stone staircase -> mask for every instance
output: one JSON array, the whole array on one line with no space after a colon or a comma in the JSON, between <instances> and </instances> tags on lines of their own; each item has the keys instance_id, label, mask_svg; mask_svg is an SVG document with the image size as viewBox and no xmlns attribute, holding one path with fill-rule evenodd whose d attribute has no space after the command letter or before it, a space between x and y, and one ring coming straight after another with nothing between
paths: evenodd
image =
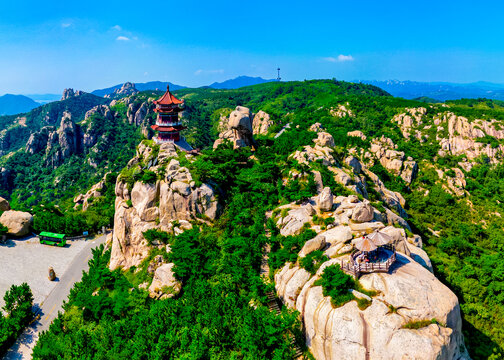
<instances>
[{"instance_id":1,"label":"stone staircase","mask_svg":"<svg viewBox=\"0 0 504 360\"><path fill-rule=\"evenodd\" d=\"M274 292L272 291L271 291L266 294L268 299L268 308L272 311L278 315L282 314L279 306L278 301ZM294 359L303 359L303 352L299 346L296 342L294 335L289 332L287 335L288 338L292 347L294 348L295 352Z\"/></svg>"}]
</instances>

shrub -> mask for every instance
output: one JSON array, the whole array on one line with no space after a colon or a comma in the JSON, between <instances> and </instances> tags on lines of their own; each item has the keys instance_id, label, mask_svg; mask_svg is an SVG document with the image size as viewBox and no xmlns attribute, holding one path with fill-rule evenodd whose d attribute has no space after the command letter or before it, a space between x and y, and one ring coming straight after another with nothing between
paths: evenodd
<instances>
[{"instance_id":1,"label":"shrub","mask_svg":"<svg viewBox=\"0 0 504 360\"><path fill-rule=\"evenodd\" d=\"M323 287L323 296L331 296L331 302L334 307L339 307L350 301L355 299L354 295L348 291L356 287L355 281L352 276L345 274L340 267L338 263L325 268L320 279L315 281L314 285L321 286Z\"/></svg>"},{"instance_id":2,"label":"shrub","mask_svg":"<svg viewBox=\"0 0 504 360\"><path fill-rule=\"evenodd\" d=\"M157 174L153 171L148 170L144 171L142 175L141 180L143 183L150 184L155 183L157 179Z\"/></svg>"},{"instance_id":3,"label":"shrub","mask_svg":"<svg viewBox=\"0 0 504 360\"><path fill-rule=\"evenodd\" d=\"M404 325L403 324L402 328L409 329L419 329L428 326L432 324L441 324L434 318L430 320L422 320L410 321Z\"/></svg>"},{"instance_id":4,"label":"shrub","mask_svg":"<svg viewBox=\"0 0 504 360\"><path fill-rule=\"evenodd\" d=\"M173 242L173 235L169 233L155 229L150 229L142 233L145 239L146 239L149 245L156 243L168 244Z\"/></svg>"},{"instance_id":5,"label":"shrub","mask_svg":"<svg viewBox=\"0 0 504 360\"><path fill-rule=\"evenodd\" d=\"M2 224L0 222L0 236L2 236L6 234L8 232L8 228Z\"/></svg>"},{"instance_id":6,"label":"shrub","mask_svg":"<svg viewBox=\"0 0 504 360\"><path fill-rule=\"evenodd\" d=\"M322 250L318 250L310 253L306 256L300 259L300 263L301 267L308 271L310 274L314 275L319 268L320 268L321 264L329 259L323 252Z\"/></svg>"}]
</instances>

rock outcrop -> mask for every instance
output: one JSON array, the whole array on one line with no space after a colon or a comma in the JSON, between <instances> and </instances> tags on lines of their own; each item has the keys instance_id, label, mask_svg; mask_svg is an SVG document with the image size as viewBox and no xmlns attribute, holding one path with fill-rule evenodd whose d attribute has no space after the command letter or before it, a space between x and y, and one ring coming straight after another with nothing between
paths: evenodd
<instances>
[{"instance_id":1,"label":"rock outcrop","mask_svg":"<svg viewBox=\"0 0 504 360\"><path fill-rule=\"evenodd\" d=\"M108 172L103 178L103 179L91 187L86 193L77 195L73 200L75 204L74 209L76 209L78 205L82 205L82 211L86 211L96 198L97 199L103 195L107 189L106 183L106 179L108 175Z\"/></svg>"},{"instance_id":2,"label":"rock outcrop","mask_svg":"<svg viewBox=\"0 0 504 360\"><path fill-rule=\"evenodd\" d=\"M226 140L230 140L233 144L234 148L237 148L256 145L253 136L253 125L252 123L253 119L252 114L248 108L240 106L237 106L235 110L230 114L228 122L227 130L219 134L219 138L214 143L213 148L216 148Z\"/></svg>"},{"instance_id":3,"label":"rock outcrop","mask_svg":"<svg viewBox=\"0 0 504 360\"><path fill-rule=\"evenodd\" d=\"M24 236L30 233L31 226L33 222L33 216L26 212L10 210L6 210L0 217L0 223L8 228L8 234L19 237L20 236Z\"/></svg>"},{"instance_id":4,"label":"rock outcrop","mask_svg":"<svg viewBox=\"0 0 504 360\"><path fill-rule=\"evenodd\" d=\"M340 118L348 116L350 117L354 117L354 115L352 111L351 111L349 107L349 103L348 102L345 104L339 104L336 108L332 108L330 109L330 113L332 116Z\"/></svg>"},{"instance_id":5,"label":"rock outcrop","mask_svg":"<svg viewBox=\"0 0 504 360\"><path fill-rule=\"evenodd\" d=\"M154 272L154 277L152 282L148 289L151 297L164 299L172 297L179 292L181 288L181 284L175 277L173 270L174 265L175 264L171 263L160 265Z\"/></svg>"},{"instance_id":6,"label":"rock outcrop","mask_svg":"<svg viewBox=\"0 0 504 360\"><path fill-rule=\"evenodd\" d=\"M368 222L374 219L374 210L373 208L368 201L365 201L355 206L352 213L352 220L359 223Z\"/></svg>"},{"instance_id":7,"label":"rock outcrop","mask_svg":"<svg viewBox=\"0 0 504 360\"><path fill-rule=\"evenodd\" d=\"M352 137L360 137L364 142L367 138L362 131L356 130L355 131L351 131L347 133L347 136Z\"/></svg>"},{"instance_id":8,"label":"rock outcrop","mask_svg":"<svg viewBox=\"0 0 504 360\"><path fill-rule=\"evenodd\" d=\"M318 210L322 212L331 211L333 206L333 195L330 188L326 186L318 196L317 201Z\"/></svg>"},{"instance_id":9,"label":"rock outcrop","mask_svg":"<svg viewBox=\"0 0 504 360\"><path fill-rule=\"evenodd\" d=\"M74 89L70 88L66 89L64 89L61 101L66 100L73 97L81 96L85 92L78 90L74 91Z\"/></svg>"},{"instance_id":10,"label":"rock outcrop","mask_svg":"<svg viewBox=\"0 0 504 360\"><path fill-rule=\"evenodd\" d=\"M326 146L321 146L317 144L314 146L309 146L311 145L304 146L302 150L297 151L290 156L301 164L305 164L307 165L312 162L319 160L321 160L324 165L335 165L336 161L332 155L334 150Z\"/></svg>"},{"instance_id":11,"label":"rock outcrop","mask_svg":"<svg viewBox=\"0 0 504 360\"><path fill-rule=\"evenodd\" d=\"M263 135L267 134L270 126L274 124L272 120L270 120L270 115L265 112L261 110L254 116L253 121L253 133L254 135L258 134Z\"/></svg>"},{"instance_id":12,"label":"rock outcrop","mask_svg":"<svg viewBox=\"0 0 504 360\"><path fill-rule=\"evenodd\" d=\"M400 176L409 185L416 177L418 173L418 164L410 157L406 158L404 153L396 150L397 146L390 139L383 136L379 139L374 139L371 145L370 151L376 156L380 162L380 164L396 176Z\"/></svg>"},{"instance_id":13,"label":"rock outcrop","mask_svg":"<svg viewBox=\"0 0 504 360\"><path fill-rule=\"evenodd\" d=\"M9 202L5 199L1 197L0 198L0 212L2 212L7 211L11 209L10 206Z\"/></svg>"},{"instance_id":14,"label":"rock outcrop","mask_svg":"<svg viewBox=\"0 0 504 360\"><path fill-rule=\"evenodd\" d=\"M423 116L427 113L427 109L423 107L417 108L406 108L406 113L402 113L397 115L393 117L392 121L398 124L404 137L408 140L412 134L412 130L422 125L422 120ZM414 130L414 136L422 142L422 134L420 130Z\"/></svg>"},{"instance_id":15,"label":"rock outcrop","mask_svg":"<svg viewBox=\"0 0 504 360\"><path fill-rule=\"evenodd\" d=\"M504 152L504 145L499 143L496 147L478 140L482 138L488 137L500 140L504 139L504 130L496 120L487 121L478 119L474 121L470 122L467 118L447 112L434 119L434 124L438 126L438 138L441 148L438 155L445 156L448 154L455 155L465 155L470 162L482 155L486 156L490 159L491 163L496 163L501 159ZM447 127L447 133L444 131Z\"/></svg>"},{"instance_id":16,"label":"rock outcrop","mask_svg":"<svg viewBox=\"0 0 504 360\"><path fill-rule=\"evenodd\" d=\"M32 154L45 150L45 159L47 166L56 167L63 163L64 160L74 154L82 151L82 136L80 126L76 124L72 121L72 117L70 113L65 111L61 119L59 129L51 126L44 127L38 132L32 133L26 145L25 152Z\"/></svg>"},{"instance_id":17,"label":"rock outcrop","mask_svg":"<svg viewBox=\"0 0 504 360\"><path fill-rule=\"evenodd\" d=\"M46 149L46 162L49 166L56 167L63 163L64 160L72 155L81 152L82 147L80 126L75 124L72 120L70 113L65 112L61 120L60 126L56 132L50 132Z\"/></svg>"},{"instance_id":18,"label":"rock outcrop","mask_svg":"<svg viewBox=\"0 0 504 360\"><path fill-rule=\"evenodd\" d=\"M390 273L374 273L361 276L360 281L365 289L379 291L378 295L372 298L371 305L361 311L354 300L336 309L331 304L331 299L323 295L321 286L317 286L313 283L319 278L326 266L340 263L345 256L329 260L322 265L315 276L311 276L307 271L295 265L288 263L275 275L275 284L278 295L286 305L300 312L306 336L306 342L316 360L343 359L464 359L464 346L461 328L462 324L457 297L430 272L407 256L400 255ZM406 328L406 324L426 320L431 324L416 330Z\"/></svg>"},{"instance_id":19,"label":"rock outcrop","mask_svg":"<svg viewBox=\"0 0 504 360\"><path fill-rule=\"evenodd\" d=\"M330 134L326 132L318 132L318 136L317 139L314 140L315 143L320 146L323 147L327 146L328 147L333 147L335 146L335 142L333 136Z\"/></svg>"},{"instance_id":20,"label":"rock outcrop","mask_svg":"<svg viewBox=\"0 0 504 360\"><path fill-rule=\"evenodd\" d=\"M136 171L142 172L140 163L147 164L142 171L149 171L157 176L149 182L136 181L131 185L127 178L119 176L117 180L115 191L116 195L114 225L114 230L110 268L114 269L120 267L126 269L132 266L138 266L143 259L147 256L150 248L142 234L147 230L155 228L165 231L174 231L174 222L185 220L195 220L201 218L211 221L217 218L221 209L216 197L218 192L213 184L204 183L198 186L187 168L180 165L174 145L169 143L161 145L158 154L153 153L153 149L144 141L137 147L137 156L129 161L128 170L132 173Z\"/></svg>"},{"instance_id":21,"label":"rock outcrop","mask_svg":"<svg viewBox=\"0 0 504 360\"><path fill-rule=\"evenodd\" d=\"M31 134L26 145L26 153L34 154L46 149L48 145L48 140L50 134L56 131L56 128L52 126L45 126L47 127L42 127L40 131Z\"/></svg>"},{"instance_id":22,"label":"rock outcrop","mask_svg":"<svg viewBox=\"0 0 504 360\"><path fill-rule=\"evenodd\" d=\"M116 88L112 94L105 95L105 98L117 98L135 94L139 92L135 87L135 83L127 82L123 84L121 88L117 89Z\"/></svg>"}]
</instances>

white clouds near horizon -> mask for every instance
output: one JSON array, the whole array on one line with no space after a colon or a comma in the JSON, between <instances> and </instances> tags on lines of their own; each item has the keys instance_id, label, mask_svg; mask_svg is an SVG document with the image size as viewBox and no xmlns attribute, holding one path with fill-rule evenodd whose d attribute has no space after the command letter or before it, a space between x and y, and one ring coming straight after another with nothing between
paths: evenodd
<instances>
[{"instance_id":1,"label":"white clouds near horizon","mask_svg":"<svg viewBox=\"0 0 504 360\"><path fill-rule=\"evenodd\" d=\"M353 61L355 60L353 56L351 55L345 55L341 54L336 57L324 57L323 59L324 61L333 62L344 62Z\"/></svg>"}]
</instances>

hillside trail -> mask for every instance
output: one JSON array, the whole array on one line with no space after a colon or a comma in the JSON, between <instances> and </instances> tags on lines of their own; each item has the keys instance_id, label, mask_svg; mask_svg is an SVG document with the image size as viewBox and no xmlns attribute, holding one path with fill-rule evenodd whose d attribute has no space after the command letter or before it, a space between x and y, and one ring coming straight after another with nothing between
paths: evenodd
<instances>
[{"instance_id":1,"label":"hillside trail","mask_svg":"<svg viewBox=\"0 0 504 360\"><path fill-rule=\"evenodd\" d=\"M266 284L271 284L270 277L269 278L270 268L268 262L269 258L269 254L271 250L271 246L268 242L264 247L262 257L260 271L260 275ZM274 291L270 291L266 293L268 300L267 305L270 311L275 312L279 317L281 314L281 310L279 305L278 300ZM301 347L297 344L295 336L289 331L286 336L289 340L291 345L295 351L294 360L300 360L304 359L303 351L302 351ZM268 238L272 237L269 229L265 228L265 233Z\"/></svg>"}]
</instances>

